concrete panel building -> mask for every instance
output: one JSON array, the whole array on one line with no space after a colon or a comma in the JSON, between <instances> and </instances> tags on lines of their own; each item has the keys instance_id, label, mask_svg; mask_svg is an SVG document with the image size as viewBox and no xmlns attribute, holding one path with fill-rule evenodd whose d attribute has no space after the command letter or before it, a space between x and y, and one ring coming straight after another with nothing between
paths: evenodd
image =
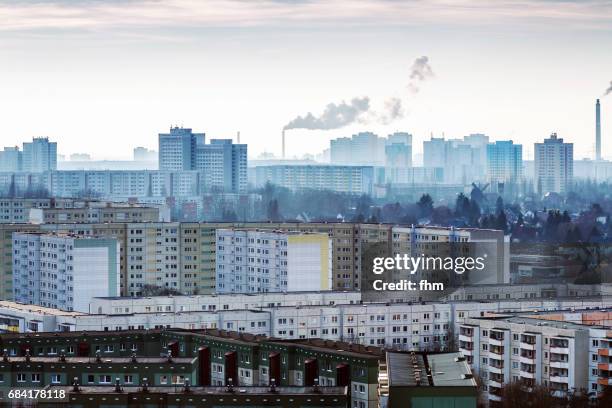
<instances>
[{"instance_id":1,"label":"concrete panel building","mask_svg":"<svg viewBox=\"0 0 612 408\"><path fill-rule=\"evenodd\" d=\"M13 238L13 285L14 299L19 302L71 311L88 311L90 301L93 297L118 295L120 290L119 245L116 239L96 238L86 238L74 236L38 233L14 233Z\"/></svg>"},{"instance_id":2,"label":"concrete panel building","mask_svg":"<svg viewBox=\"0 0 612 408\"><path fill-rule=\"evenodd\" d=\"M216 271L216 293L247 293L330 290L332 286L331 253L331 243L329 237L325 234L231 229L217 229Z\"/></svg>"}]
</instances>

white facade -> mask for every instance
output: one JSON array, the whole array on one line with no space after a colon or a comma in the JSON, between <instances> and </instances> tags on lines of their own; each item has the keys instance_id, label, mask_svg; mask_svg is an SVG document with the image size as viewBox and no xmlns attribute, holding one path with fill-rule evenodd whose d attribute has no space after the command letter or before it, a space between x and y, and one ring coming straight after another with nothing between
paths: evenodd
<instances>
[{"instance_id":1,"label":"white facade","mask_svg":"<svg viewBox=\"0 0 612 408\"><path fill-rule=\"evenodd\" d=\"M118 295L120 286L119 245L115 239L79 238L72 236L36 233L13 233L13 284L14 298L18 302L71 311L88 311L91 299L95 297Z\"/></svg>"},{"instance_id":2,"label":"white facade","mask_svg":"<svg viewBox=\"0 0 612 408\"><path fill-rule=\"evenodd\" d=\"M248 293L331 290L331 244L327 234L308 234L251 230L217 229L216 234L217 241L216 260L216 293Z\"/></svg>"},{"instance_id":3,"label":"white facade","mask_svg":"<svg viewBox=\"0 0 612 408\"><path fill-rule=\"evenodd\" d=\"M252 178L251 182L257 187L263 187L267 182L293 190L308 189L318 189L357 194L372 194L374 181L374 167L366 166L332 165L279 165L259 166L251 170Z\"/></svg>"},{"instance_id":4,"label":"white facade","mask_svg":"<svg viewBox=\"0 0 612 408\"><path fill-rule=\"evenodd\" d=\"M559 193L566 193L571 185L573 178L573 143L564 143L562 138L558 138L556 133L553 133L550 138L545 139L543 143L534 143L535 158L535 183L537 191L541 194L545 194L550 192Z\"/></svg>"},{"instance_id":5,"label":"white facade","mask_svg":"<svg viewBox=\"0 0 612 408\"><path fill-rule=\"evenodd\" d=\"M459 327L459 350L466 356L474 371L480 375L486 385L489 400L500 401L503 386L507 383L521 381L525 386L543 385L550 388L556 395L563 396L570 392L578 392L590 389L589 378L589 353L590 335L589 326L568 322L525 316L501 317L492 317L477 319L468 319Z\"/></svg>"}]
</instances>

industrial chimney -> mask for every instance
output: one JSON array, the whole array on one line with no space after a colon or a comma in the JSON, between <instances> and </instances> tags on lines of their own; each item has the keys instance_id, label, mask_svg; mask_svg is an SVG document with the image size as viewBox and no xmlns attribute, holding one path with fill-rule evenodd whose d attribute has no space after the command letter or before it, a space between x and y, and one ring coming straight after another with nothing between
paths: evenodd
<instances>
[{"instance_id":1,"label":"industrial chimney","mask_svg":"<svg viewBox=\"0 0 612 408\"><path fill-rule=\"evenodd\" d=\"M282 134L282 157L284 160L285 156L285 129L283 129Z\"/></svg>"},{"instance_id":2,"label":"industrial chimney","mask_svg":"<svg viewBox=\"0 0 612 408\"><path fill-rule=\"evenodd\" d=\"M601 159L601 128L600 105L600 101L598 98L596 101L596 161L600 161Z\"/></svg>"}]
</instances>

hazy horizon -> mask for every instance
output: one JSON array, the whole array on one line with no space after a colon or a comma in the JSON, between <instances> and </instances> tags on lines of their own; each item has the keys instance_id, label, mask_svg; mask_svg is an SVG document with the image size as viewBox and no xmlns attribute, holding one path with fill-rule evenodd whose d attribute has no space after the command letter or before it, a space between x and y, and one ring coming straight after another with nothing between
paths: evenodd
<instances>
[{"instance_id":1,"label":"hazy horizon","mask_svg":"<svg viewBox=\"0 0 612 408\"><path fill-rule=\"evenodd\" d=\"M595 138L595 99L601 98L603 157L612 158L612 95L604 96L612 78L612 1L539 0L483 2L472 0L448 1L423 1L365 0L361 1L281 0L250 1L138 0L123 2L113 0L0 1L0 108L6 120L0 133L1 147L19 145L35 136L46 136L57 142L59 154L88 153L95 159L129 159L135 146L157 149L157 135L176 123L207 134L207 138L234 138L238 130L252 158L265 151L279 155L281 130L292 123L318 130L292 129L287 132L287 156L321 153L331 139L369 130L383 136L399 130L412 133L415 154L431 134L455 139L471 133L485 133L494 140L511 139L524 145L524 159L533 158L533 144L554 133L575 144L575 158L593 157ZM415 72L415 61L425 56L428 70ZM320 116L332 102L327 116Z\"/></svg>"}]
</instances>

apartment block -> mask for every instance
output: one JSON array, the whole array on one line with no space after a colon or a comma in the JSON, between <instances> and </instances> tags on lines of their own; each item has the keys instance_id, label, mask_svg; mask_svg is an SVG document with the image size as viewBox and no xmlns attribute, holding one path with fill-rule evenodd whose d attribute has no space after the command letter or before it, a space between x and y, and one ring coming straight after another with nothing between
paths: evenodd
<instances>
[{"instance_id":1,"label":"apartment block","mask_svg":"<svg viewBox=\"0 0 612 408\"><path fill-rule=\"evenodd\" d=\"M57 142L50 142L48 138L44 137L39 137L37 138L33 138L32 142L23 143L22 162L22 170L25 172L40 173L57 169Z\"/></svg>"},{"instance_id":2,"label":"apartment block","mask_svg":"<svg viewBox=\"0 0 612 408\"><path fill-rule=\"evenodd\" d=\"M89 301L94 297L119 295L119 276L119 245L116 239L94 238L84 238L75 236L38 233L13 233L13 285L14 299L18 302L66 310L89 311Z\"/></svg>"},{"instance_id":3,"label":"apartment block","mask_svg":"<svg viewBox=\"0 0 612 408\"><path fill-rule=\"evenodd\" d=\"M489 401L501 402L502 388L510 382L520 382L527 387L532 387L537 384L549 387L555 395L564 396L571 392L584 392L590 389L589 378L589 356L590 330L588 326L569 322L541 319L536 316L508 316L499 315L473 319L466 319L459 327L459 349L472 365L474 372L479 374L484 381Z\"/></svg>"},{"instance_id":4,"label":"apartment block","mask_svg":"<svg viewBox=\"0 0 612 408\"><path fill-rule=\"evenodd\" d=\"M370 166L335 165L267 165L254 167L250 172L251 176L250 182L256 187L261 187L268 183L293 190L310 189L332 190L338 192L354 194L372 194L375 176L374 167Z\"/></svg>"},{"instance_id":5,"label":"apartment block","mask_svg":"<svg viewBox=\"0 0 612 408\"><path fill-rule=\"evenodd\" d=\"M216 293L249 293L272 292L330 290L332 286L331 255L331 242L326 234L233 229L217 229L216 274Z\"/></svg>"},{"instance_id":6,"label":"apartment block","mask_svg":"<svg viewBox=\"0 0 612 408\"><path fill-rule=\"evenodd\" d=\"M169 210L164 206L158 206L116 202L67 198L0 198L0 223L10 224L15 223L69 223L73 222L82 223L133 222L148 222L169 221Z\"/></svg>"},{"instance_id":7,"label":"apartment block","mask_svg":"<svg viewBox=\"0 0 612 408\"><path fill-rule=\"evenodd\" d=\"M320 387L322 391L329 387L350 387L351 407L372 408L377 405L378 363L384 354L380 348L316 339L297 341L287 341L229 331L210 329L205 331L163 330L137 330L101 332L41 333L35 338L18 335L4 335L0 344L7 352L4 363L0 363L0 371L11 385L27 388L68 385L76 377L80 385L87 387L113 384L118 376L120 386L141 385L146 377L149 386L183 386L188 382L192 386L279 387ZM126 365L131 366L122 372L119 368ZM30 370L22 370L29 362Z\"/></svg>"},{"instance_id":8,"label":"apartment block","mask_svg":"<svg viewBox=\"0 0 612 408\"><path fill-rule=\"evenodd\" d=\"M560 193L564 193L568 192L573 180L573 143L565 143L563 138L558 138L556 133L554 133L542 143L534 143L534 150L535 181L537 193L544 194L549 192Z\"/></svg>"}]
</instances>

